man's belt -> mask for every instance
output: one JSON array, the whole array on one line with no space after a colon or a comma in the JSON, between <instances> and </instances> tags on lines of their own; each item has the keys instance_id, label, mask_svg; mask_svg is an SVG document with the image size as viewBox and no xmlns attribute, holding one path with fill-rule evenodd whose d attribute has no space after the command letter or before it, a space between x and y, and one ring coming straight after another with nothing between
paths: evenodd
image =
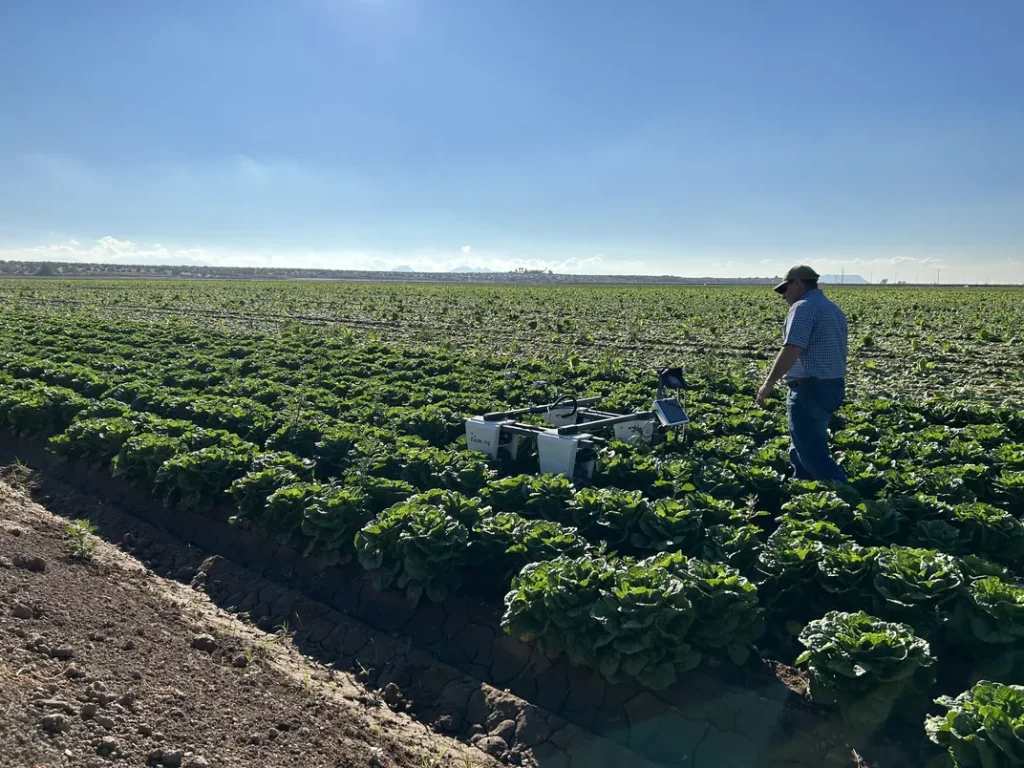
<instances>
[{"instance_id":1,"label":"man's belt","mask_svg":"<svg viewBox=\"0 0 1024 768\"><path fill-rule=\"evenodd\" d=\"M785 381L786 385L792 388L796 388L802 385L802 384L817 381L843 381L846 377L840 377L828 379L817 377L804 377L800 378Z\"/></svg>"},{"instance_id":2,"label":"man's belt","mask_svg":"<svg viewBox=\"0 0 1024 768\"><path fill-rule=\"evenodd\" d=\"M789 380L784 383L791 388L797 388L804 383L817 380L817 377L803 377Z\"/></svg>"}]
</instances>

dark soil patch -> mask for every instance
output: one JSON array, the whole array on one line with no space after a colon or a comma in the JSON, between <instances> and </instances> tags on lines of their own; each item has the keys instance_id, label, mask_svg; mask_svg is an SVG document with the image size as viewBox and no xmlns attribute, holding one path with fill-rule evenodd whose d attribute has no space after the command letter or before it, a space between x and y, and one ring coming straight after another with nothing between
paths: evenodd
<instances>
[{"instance_id":1,"label":"dark soil patch","mask_svg":"<svg viewBox=\"0 0 1024 768\"><path fill-rule=\"evenodd\" d=\"M4 765L41 768L119 765L272 767L290 765L329 768L351 767L494 766L499 764L483 752L433 732L406 715L366 702L367 692L347 674L313 663L298 654L288 639L260 632L213 606L203 594L159 577L104 541L89 538L96 547L90 560L74 559L67 554L66 520L51 514L8 486L0 483L0 754Z\"/></svg>"}]
</instances>

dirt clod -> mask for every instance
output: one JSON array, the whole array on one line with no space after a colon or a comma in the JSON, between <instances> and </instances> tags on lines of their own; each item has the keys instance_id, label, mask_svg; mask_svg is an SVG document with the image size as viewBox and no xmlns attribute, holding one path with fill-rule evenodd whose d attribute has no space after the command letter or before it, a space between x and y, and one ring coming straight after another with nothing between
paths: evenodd
<instances>
[{"instance_id":1,"label":"dirt clod","mask_svg":"<svg viewBox=\"0 0 1024 768\"><path fill-rule=\"evenodd\" d=\"M516 742L522 745L535 746L546 740L551 735L551 729L547 722L534 707L530 706L525 708L519 713L515 732Z\"/></svg>"},{"instance_id":2,"label":"dirt clod","mask_svg":"<svg viewBox=\"0 0 1024 768\"><path fill-rule=\"evenodd\" d=\"M100 707L104 707L111 703L115 697L107 693L105 684L101 681L97 680L90 684L87 688L85 694L88 699L97 703Z\"/></svg>"},{"instance_id":3,"label":"dirt clod","mask_svg":"<svg viewBox=\"0 0 1024 768\"><path fill-rule=\"evenodd\" d=\"M63 645L49 649L49 655L53 658L64 660L70 659L74 657L74 652L70 647Z\"/></svg>"},{"instance_id":4,"label":"dirt clod","mask_svg":"<svg viewBox=\"0 0 1024 768\"><path fill-rule=\"evenodd\" d=\"M70 702L60 699L43 699L37 701L36 705L43 709L58 710L70 714L75 714L75 707Z\"/></svg>"},{"instance_id":5,"label":"dirt clod","mask_svg":"<svg viewBox=\"0 0 1024 768\"><path fill-rule=\"evenodd\" d=\"M479 737L474 737L474 743L477 747L493 757L500 759L508 750L508 745L506 741L500 737L496 736L481 736Z\"/></svg>"},{"instance_id":6,"label":"dirt clod","mask_svg":"<svg viewBox=\"0 0 1024 768\"><path fill-rule=\"evenodd\" d=\"M436 726L438 731L444 733L454 733L458 731L459 727L459 719L456 715L450 714L443 714L436 719Z\"/></svg>"},{"instance_id":7,"label":"dirt clod","mask_svg":"<svg viewBox=\"0 0 1024 768\"><path fill-rule=\"evenodd\" d=\"M41 573L46 571L47 563L42 557L36 556L29 556L18 554L13 557L13 566L33 572Z\"/></svg>"},{"instance_id":8,"label":"dirt clod","mask_svg":"<svg viewBox=\"0 0 1024 768\"><path fill-rule=\"evenodd\" d=\"M172 751L162 751L160 759L160 763L167 768L180 768L183 760L183 752L180 750L174 750Z\"/></svg>"},{"instance_id":9,"label":"dirt clod","mask_svg":"<svg viewBox=\"0 0 1024 768\"><path fill-rule=\"evenodd\" d=\"M194 637L191 642L191 647L197 650L210 653L216 650L217 646L215 638L208 634L201 634Z\"/></svg>"},{"instance_id":10,"label":"dirt clod","mask_svg":"<svg viewBox=\"0 0 1024 768\"><path fill-rule=\"evenodd\" d=\"M43 730L49 733L61 733L68 729L68 722L66 717L61 714L51 714L43 717L41 723Z\"/></svg>"},{"instance_id":11,"label":"dirt clod","mask_svg":"<svg viewBox=\"0 0 1024 768\"><path fill-rule=\"evenodd\" d=\"M33 612L31 607L17 601L12 607L11 611L13 616L18 619L27 620L33 618Z\"/></svg>"},{"instance_id":12,"label":"dirt clod","mask_svg":"<svg viewBox=\"0 0 1024 768\"><path fill-rule=\"evenodd\" d=\"M402 703L404 698L399 688L394 682L390 682L385 687L383 691L383 698L386 704L393 708L397 707Z\"/></svg>"},{"instance_id":13,"label":"dirt clod","mask_svg":"<svg viewBox=\"0 0 1024 768\"><path fill-rule=\"evenodd\" d=\"M516 731L516 722L512 720L504 720L495 727L491 732L492 735L502 738L506 743L510 743L513 741Z\"/></svg>"}]
</instances>

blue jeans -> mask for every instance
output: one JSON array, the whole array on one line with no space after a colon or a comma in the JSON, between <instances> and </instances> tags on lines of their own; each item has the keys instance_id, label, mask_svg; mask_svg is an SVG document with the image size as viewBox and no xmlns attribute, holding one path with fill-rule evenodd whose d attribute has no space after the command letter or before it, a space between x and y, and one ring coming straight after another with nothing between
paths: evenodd
<instances>
[{"instance_id":1,"label":"blue jeans","mask_svg":"<svg viewBox=\"0 0 1024 768\"><path fill-rule=\"evenodd\" d=\"M828 441L828 427L832 415L841 405L845 397L845 379L803 379L791 387L787 395L787 414L791 440L790 458L796 479L819 480L832 480L844 483L849 482L846 474L830 456Z\"/></svg>"}]
</instances>

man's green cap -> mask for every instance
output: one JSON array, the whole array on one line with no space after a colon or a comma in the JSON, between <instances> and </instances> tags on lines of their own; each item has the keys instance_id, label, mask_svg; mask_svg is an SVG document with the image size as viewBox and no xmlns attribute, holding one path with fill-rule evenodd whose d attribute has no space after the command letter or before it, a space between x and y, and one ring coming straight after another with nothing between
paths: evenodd
<instances>
[{"instance_id":1,"label":"man's green cap","mask_svg":"<svg viewBox=\"0 0 1024 768\"><path fill-rule=\"evenodd\" d=\"M787 284L793 280L797 279L808 280L817 280L819 276L811 267L804 265L799 265L791 268L787 273L784 280L774 288L775 292L782 294L785 292Z\"/></svg>"}]
</instances>

